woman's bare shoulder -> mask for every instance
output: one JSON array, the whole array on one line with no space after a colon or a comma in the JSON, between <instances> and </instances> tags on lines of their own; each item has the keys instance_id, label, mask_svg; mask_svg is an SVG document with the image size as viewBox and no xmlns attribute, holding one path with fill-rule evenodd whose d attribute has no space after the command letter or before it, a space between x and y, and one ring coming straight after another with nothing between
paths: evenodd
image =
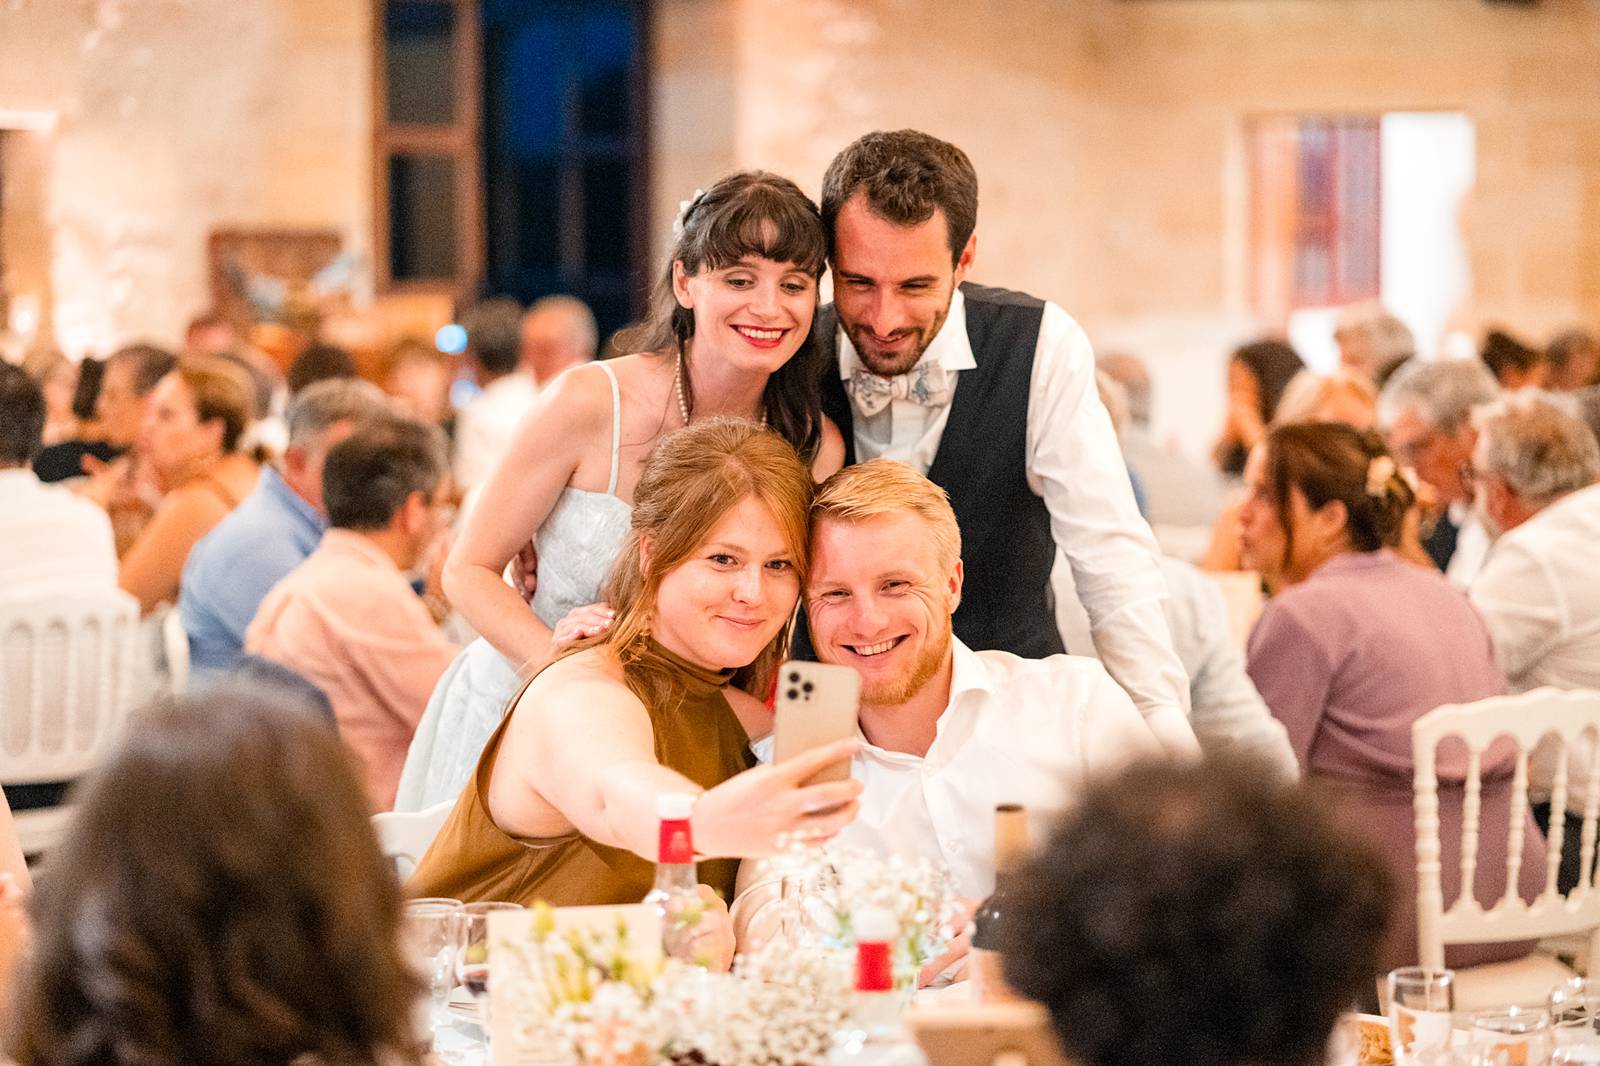
<instances>
[{"instance_id":1,"label":"woman's bare shoulder","mask_svg":"<svg viewBox=\"0 0 1600 1066\"><path fill-rule=\"evenodd\" d=\"M559 659L543 670L529 685L518 705L548 706L554 703L568 704L575 699L600 702L608 706L637 707L642 710L642 705L625 682L620 664L607 646L600 646L586 649Z\"/></svg>"}]
</instances>

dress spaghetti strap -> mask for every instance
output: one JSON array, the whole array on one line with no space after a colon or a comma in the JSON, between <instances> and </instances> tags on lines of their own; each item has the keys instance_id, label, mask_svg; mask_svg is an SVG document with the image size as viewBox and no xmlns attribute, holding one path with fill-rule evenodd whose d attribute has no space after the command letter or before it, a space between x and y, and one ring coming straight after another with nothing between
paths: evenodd
<instances>
[{"instance_id":1,"label":"dress spaghetti strap","mask_svg":"<svg viewBox=\"0 0 1600 1066\"><path fill-rule=\"evenodd\" d=\"M620 389L614 371L607 362L601 361L597 364L610 380L612 396L612 438L610 462L610 472L607 493L615 496L618 480L621 430L620 415Z\"/></svg>"}]
</instances>

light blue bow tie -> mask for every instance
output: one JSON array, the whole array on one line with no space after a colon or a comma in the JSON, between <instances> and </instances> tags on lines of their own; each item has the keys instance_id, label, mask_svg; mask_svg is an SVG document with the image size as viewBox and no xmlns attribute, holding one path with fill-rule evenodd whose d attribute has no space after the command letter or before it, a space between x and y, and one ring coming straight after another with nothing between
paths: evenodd
<instances>
[{"instance_id":1,"label":"light blue bow tie","mask_svg":"<svg viewBox=\"0 0 1600 1066\"><path fill-rule=\"evenodd\" d=\"M950 373L942 364L932 362L919 364L906 373L890 377L884 377L861 368L854 369L847 386L857 410L866 417L878 413L894 399L906 400L927 407L940 407L949 404L953 390Z\"/></svg>"}]
</instances>

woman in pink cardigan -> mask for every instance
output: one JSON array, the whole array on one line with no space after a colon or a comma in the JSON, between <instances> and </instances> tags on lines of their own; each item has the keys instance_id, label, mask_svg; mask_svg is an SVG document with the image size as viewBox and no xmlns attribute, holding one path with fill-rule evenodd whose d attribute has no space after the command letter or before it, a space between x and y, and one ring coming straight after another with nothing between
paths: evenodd
<instances>
[{"instance_id":1,"label":"woman in pink cardigan","mask_svg":"<svg viewBox=\"0 0 1600 1066\"><path fill-rule=\"evenodd\" d=\"M1435 571L1406 561L1393 551L1415 494L1378 435L1329 422L1279 426L1253 453L1244 472L1247 499L1239 518L1241 554L1279 592L1268 602L1248 642L1248 671L1275 717L1284 723L1306 776L1327 788L1382 850L1394 872L1402 902L1381 960L1385 968L1414 963L1417 957L1411 727L1416 719L1440 705L1475 701L1507 690L1484 625L1464 596ZM1475 895L1487 908L1503 894L1513 750L1505 745L1484 755L1482 816ZM1467 749L1449 742L1440 748L1438 763L1445 905L1458 894L1460 827ZM1543 884L1543 839L1528 815L1519 893L1532 900ZM1451 947L1448 964L1464 966L1521 957L1532 944L1516 942Z\"/></svg>"}]
</instances>

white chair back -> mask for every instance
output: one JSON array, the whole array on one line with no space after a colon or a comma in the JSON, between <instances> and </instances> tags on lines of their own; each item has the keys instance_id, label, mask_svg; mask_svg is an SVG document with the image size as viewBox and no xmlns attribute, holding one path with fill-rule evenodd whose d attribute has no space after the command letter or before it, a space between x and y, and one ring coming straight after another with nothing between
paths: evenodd
<instances>
[{"instance_id":1,"label":"white chair back","mask_svg":"<svg viewBox=\"0 0 1600 1066\"><path fill-rule=\"evenodd\" d=\"M426 852L456 803L454 799L414 812L384 812L373 815L372 822L383 853L395 863L397 873L402 880L410 875Z\"/></svg>"},{"instance_id":2,"label":"white chair back","mask_svg":"<svg viewBox=\"0 0 1600 1066\"><path fill-rule=\"evenodd\" d=\"M0 602L0 781L11 784L72 781L94 766L112 743L128 712L138 618L138 602L126 592L114 589L73 591Z\"/></svg>"},{"instance_id":3,"label":"white chair back","mask_svg":"<svg viewBox=\"0 0 1600 1066\"><path fill-rule=\"evenodd\" d=\"M167 677L167 687L172 695L182 695L187 691L190 666L190 652L189 639L177 606L173 605L165 610L161 620L162 655Z\"/></svg>"},{"instance_id":4,"label":"white chair back","mask_svg":"<svg viewBox=\"0 0 1600 1066\"><path fill-rule=\"evenodd\" d=\"M1421 717L1413 725L1419 959L1424 967L1443 968L1445 944L1495 942L1542 938L1580 931L1590 931L1591 958L1600 958L1600 894L1592 883L1597 824L1600 820L1600 745L1600 692L1542 688L1523 694L1441 707ZM1472 892L1476 872L1481 808L1481 762L1488 747L1503 737L1517 747L1509 820L1505 894L1486 910ZM1523 860L1530 754L1546 735L1555 735L1563 749L1555 763L1543 891L1530 903L1523 901L1517 890ZM1462 813L1459 896L1447 909L1442 895L1439 807L1436 752L1445 737L1458 737L1467 744L1468 766ZM1581 842L1582 876L1577 886L1565 897L1556 888L1564 835L1563 816L1570 795L1583 798ZM1588 750L1583 779L1569 781L1568 752Z\"/></svg>"}]
</instances>

